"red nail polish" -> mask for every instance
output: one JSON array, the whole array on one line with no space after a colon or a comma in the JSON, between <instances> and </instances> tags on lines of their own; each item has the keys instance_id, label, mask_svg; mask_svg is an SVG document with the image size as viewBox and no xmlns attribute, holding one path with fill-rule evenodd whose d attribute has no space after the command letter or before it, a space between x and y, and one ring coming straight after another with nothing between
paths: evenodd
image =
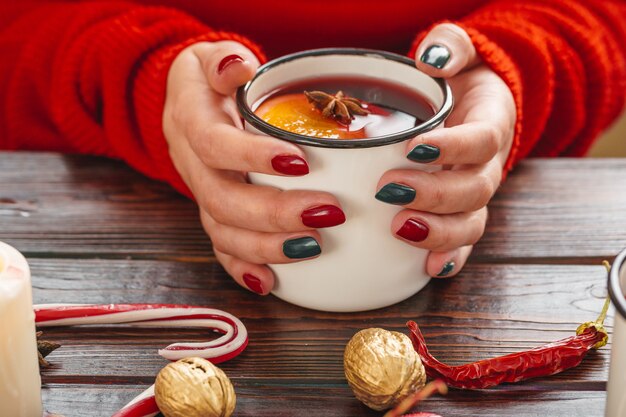
<instances>
[{"instance_id":1,"label":"red nail polish","mask_svg":"<svg viewBox=\"0 0 626 417\"><path fill-rule=\"evenodd\" d=\"M254 292L262 295L264 292L261 282L261 280L253 275L248 273L244 273L246 274L243 274L243 280L247 287Z\"/></svg>"},{"instance_id":2,"label":"red nail polish","mask_svg":"<svg viewBox=\"0 0 626 417\"><path fill-rule=\"evenodd\" d=\"M220 74L229 66L234 63L237 62L243 63L244 59L240 56L235 54L231 54L223 58L218 65L217 71L219 75Z\"/></svg>"},{"instance_id":3,"label":"red nail polish","mask_svg":"<svg viewBox=\"0 0 626 417\"><path fill-rule=\"evenodd\" d=\"M344 212L338 207L331 205L320 205L322 206L313 207L302 212L301 216L303 224L308 227L319 228L331 227L339 225L345 222L346 218Z\"/></svg>"},{"instance_id":4,"label":"red nail polish","mask_svg":"<svg viewBox=\"0 0 626 417\"><path fill-rule=\"evenodd\" d=\"M403 225L396 233L399 236L405 239L415 242L420 242L426 239L429 233L429 229L427 225L423 222L419 220L415 219L408 219Z\"/></svg>"},{"instance_id":5,"label":"red nail polish","mask_svg":"<svg viewBox=\"0 0 626 417\"><path fill-rule=\"evenodd\" d=\"M309 169L308 165L304 159L298 156L292 155L279 155L274 157L271 161L272 166L274 170L280 173L287 175L296 176L305 175L309 173Z\"/></svg>"}]
</instances>

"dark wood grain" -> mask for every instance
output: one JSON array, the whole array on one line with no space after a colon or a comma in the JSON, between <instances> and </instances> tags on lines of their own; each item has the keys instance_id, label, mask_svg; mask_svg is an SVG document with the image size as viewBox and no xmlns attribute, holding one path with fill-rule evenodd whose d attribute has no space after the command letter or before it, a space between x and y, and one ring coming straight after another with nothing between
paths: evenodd
<instances>
[{"instance_id":1,"label":"dark wood grain","mask_svg":"<svg viewBox=\"0 0 626 417\"><path fill-rule=\"evenodd\" d=\"M212 260L211 244L201 229L194 204L175 194L168 186L145 179L120 163L98 158L63 156L54 154L0 153L0 237L27 254L40 257L86 257L207 260ZM626 193L623 186L626 182L626 159L552 159L524 161L501 188L491 204L489 226L473 255L480 261L513 263L520 259L546 263L564 262L593 263L602 258L613 256L626 244Z\"/></svg>"},{"instance_id":2,"label":"dark wood grain","mask_svg":"<svg viewBox=\"0 0 626 417\"><path fill-rule=\"evenodd\" d=\"M489 417L514 416L522 417L565 416L602 416L605 398L604 392L592 391L560 392L536 390L534 386L528 386L523 389L494 390L477 396L476 392L450 392L445 398L437 397L426 400L418 410L436 412L446 417L461 417L474 416ZM347 387L298 385L280 386L269 384L258 384L251 388L244 388L234 381L237 398L236 416L275 417L298 417L302 416L329 417L374 417L382 415L367 408L355 400ZM144 386L122 385L102 385L87 387L80 385L67 385L47 384L43 389L44 402L49 410L81 410L72 414L68 411L67 416L95 417L109 416L116 410L114 404L124 402L126 398L132 398L143 390Z\"/></svg>"},{"instance_id":3,"label":"dark wood grain","mask_svg":"<svg viewBox=\"0 0 626 417\"><path fill-rule=\"evenodd\" d=\"M343 377L342 356L347 341L358 330L373 326L404 332L407 319L419 321L433 355L452 365L523 350L570 335L579 323L595 319L605 296L605 271L598 261L614 256L626 242L626 160L532 160L522 163L492 201L487 231L463 272L453 280L434 280L416 296L383 310L349 314L316 312L284 303L272 296L261 298L237 286L214 260L209 241L199 225L196 207L164 185L144 178L119 163L99 158L25 153L0 153L0 238L26 253L32 269L35 302L113 303L154 302L194 304L223 309L241 318L250 333L250 345L240 357L220 365L234 382L238 397L237 416L381 416L354 399ZM175 341L200 341L213 336L199 329L139 329L120 326L46 328L46 337L64 345L48 357L53 366L43 371L45 408L71 417L109 416L149 385L165 361L157 355L157 349ZM420 408L447 416L603 416L610 346L589 354L580 366L559 375L483 391L451 391L448 396L431 398ZM612 310L607 325L612 330Z\"/></svg>"},{"instance_id":4,"label":"dark wood grain","mask_svg":"<svg viewBox=\"0 0 626 417\"><path fill-rule=\"evenodd\" d=\"M626 244L626 159L555 159L528 159L518 166L495 196L489 206L490 216L485 235L476 247L475 257L493 262L509 262L512 258L519 262L525 259L532 262L596 262L604 258L616 255Z\"/></svg>"},{"instance_id":5,"label":"dark wood grain","mask_svg":"<svg viewBox=\"0 0 626 417\"><path fill-rule=\"evenodd\" d=\"M404 302L386 309L362 313L338 314L311 311L285 303L271 296L262 300L237 286L214 264L140 260L31 259L35 302L73 302L80 293L80 301L90 303L133 302L169 302L205 305L226 310L240 317L250 332L250 345L239 358L220 365L235 383L240 400L239 416L276 415L293 415L295 405L330 416L371 415L352 397L343 377L342 358L346 343L357 330L369 327L381 327L405 332L404 322L413 318L422 325L432 352L444 362L455 364L511 353L571 335L578 324L595 318L605 295L605 270L600 266L470 264L458 278L450 280L433 280L423 291ZM47 329L46 337L64 344L49 356L52 366L44 371L43 381L52 386L75 384L77 393L85 386L85 394L94 400L98 394L92 391L93 385L120 384L124 386L149 385L166 361L157 356L156 350L174 341L199 341L211 336L200 330L171 330L90 327ZM519 389L532 398L528 416L540 409L559 391L573 409L577 409L575 393L590 395L593 401L580 410L588 411L602 403L607 376L609 347L591 354L579 367L557 376L539 379L523 384L472 394L456 393L433 403L434 409L445 415L455 415L472 400L481 404L476 415L506 415L503 411ZM121 406L133 396L118 393L107 400ZM62 406L66 395L59 391L62 398L57 410L72 416L72 407ZM612 327L612 313L607 324Z\"/></svg>"}]
</instances>

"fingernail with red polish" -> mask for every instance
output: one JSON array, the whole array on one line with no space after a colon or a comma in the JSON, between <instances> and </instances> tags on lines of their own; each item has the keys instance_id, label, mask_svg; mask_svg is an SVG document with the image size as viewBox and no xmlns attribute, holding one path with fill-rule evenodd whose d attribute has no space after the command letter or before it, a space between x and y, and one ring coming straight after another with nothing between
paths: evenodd
<instances>
[{"instance_id":1,"label":"fingernail with red polish","mask_svg":"<svg viewBox=\"0 0 626 417\"><path fill-rule=\"evenodd\" d=\"M252 291L258 294L263 295L264 293L263 286L262 288L261 280L253 275L246 272L243 276L243 280L247 287Z\"/></svg>"},{"instance_id":2,"label":"fingernail with red polish","mask_svg":"<svg viewBox=\"0 0 626 417\"><path fill-rule=\"evenodd\" d=\"M315 228L322 228L336 226L345 222L346 218L344 212L338 207L331 205L321 205L303 211L301 215L302 222L305 226Z\"/></svg>"},{"instance_id":3,"label":"fingernail with red polish","mask_svg":"<svg viewBox=\"0 0 626 417\"><path fill-rule=\"evenodd\" d=\"M220 74L229 66L234 63L237 62L243 63L244 59L240 56L235 54L231 54L223 58L218 65L217 71L219 75Z\"/></svg>"},{"instance_id":4,"label":"fingernail with red polish","mask_svg":"<svg viewBox=\"0 0 626 417\"><path fill-rule=\"evenodd\" d=\"M396 233L399 236L407 240L415 242L420 242L426 239L429 233L429 229L427 225L423 222L419 220L415 219L408 219L403 225Z\"/></svg>"},{"instance_id":5,"label":"fingernail with red polish","mask_svg":"<svg viewBox=\"0 0 626 417\"><path fill-rule=\"evenodd\" d=\"M298 156L294 155L279 155L274 157L271 161L272 166L274 170L280 173L287 175L296 176L305 175L309 173L309 169L308 165L304 159Z\"/></svg>"}]
</instances>

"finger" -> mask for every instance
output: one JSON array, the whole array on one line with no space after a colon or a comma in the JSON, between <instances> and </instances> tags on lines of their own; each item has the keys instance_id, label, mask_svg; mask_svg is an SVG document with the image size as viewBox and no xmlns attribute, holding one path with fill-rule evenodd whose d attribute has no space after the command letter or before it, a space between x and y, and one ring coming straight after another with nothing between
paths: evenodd
<instances>
[{"instance_id":1,"label":"finger","mask_svg":"<svg viewBox=\"0 0 626 417\"><path fill-rule=\"evenodd\" d=\"M204 43L198 46L195 51L202 64L205 73L211 87L216 91L223 95L232 95L238 87L244 84L253 77L259 65L259 61L251 51L240 43L233 41L221 41L210 43Z\"/></svg>"},{"instance_id":2,"label":"finger","mask_svg":"<svg viewBox=\"0 0 626 417\"><path fill-rule=\"evenodd\" d=\"M247 289L260 295L268 295L273 288L275 280L273 273L267 266L250 263L236 258L232 256L219 251L214 248L214 252L218 260L227 272L238 284Z\"/></svg>"},{"instance_id":3,"label":"finger","mask_svg":"<svg viewBox=\"0 0 626 417\"><path fill-rule=\"evenodd\" d=\"M255 185L244 182L241 177L231 176L224 172L214 171L196 179L193 186L194 192L200 206L210 213L218 223L260 232L293 232L337 226L345 222L346 218L337 199L331 194L319 191L289 190L282 190L266 186ZM197 193L196 189L204 191Z\"/></svg>"},{"instance_id":4,"label":"finger","mask_svg":"<svg viewBox=\"0 0 626 417\"><path fill-rule=\"evenodd\" d=\"M183 123L187 139L192 148L206 166L213 168L287 176L300 176L308 174L309 169L304 152L294 144L267 136L257 135L247 132L226 123L215 123L209 120L199 110L190 115L192 120Z\"/></svg>"},{"instance_id":5,"label":"finger","mask_svg":"<svg viewBox=\"0 0 626 417\"><path fill-rule=\"evenodd\" d=\"M248 172L256 172L274 175L306 175L309 169L304 152L296 145L267 136L252 134L234 126L238 117L233 100L214 93L206 86L206 82L196 76L179 80L178 88L186 94L178 94L168 105L169 111L164 112L164 126L178 126L174 131L165 132L172 141L186 140L205 165L217 169L227 169ZM193 68L195 58L179 63Z\"/></svg>"},{"instance_id":6,"label":"finger","mask_svg":"<svg viewBox=\"0 0 626 417\"><path fill-rule=\"evenodd\" d=\"M265 232L291 232L338 225L345 221L345 216L336 198L331 194L325 192L296 190L284 191L274 188L246 183L244 174L237 172L212 169L204 165L190 147L188 143L180 142L178 146L171 149L172 158L178 166L184 161L184 169L178 168L185 182L191 190L199 206L212 215L220 223Z\"/></svg>"},{"instance_id":7,"label":"finger","mask_svg":"<svg viewBox=\"0 0 626 417\"><path fill-rule=\"evenodd\" d=\"M322 248L320 235L315 231L304 233L269 233L257 232L223 225L216 222L205 212L201 217L203 225L210 235L213 247L219 251L253 264L278 264L291 263L314 258L320 255Z\"/></svg>"},{"instance_id":8,"label":"finger","mask_svg":"<svg viewBox=\"0 0 626 417\"><path fill-rule=\"evenodd\" d=\"M407 158L415 162L424 163L434 163L442 165L471 164L483 164L493 159L501 148L504 140L505 132L492 122L471 122L453 127L433 130L410 140L407 144Z\"/></svg>"},{"instance_id":9,"label":"finger","mask_svg":"<svg viewBox=\"0 0 626 417\"><path fill-rule=\"evenodd\" d=\"M387 171L380 179L375 197L380 201L391 204L400 205L415 210L443 214L475 211L487 205L499 186L502 174L501 163L495 159L486 164L451 170L443 170L430 173L417 170L395 170Z\"/></svg>"},{"instance_id":10,"label":"finger","mask_svg":"<svg viewBox=\"0 0 626 417\"><path fill-rule=\"evenodd\" d=\"M434 77L442 77L447 78L455 75L464 69L476 65L479 60L472 42L467 33L460 27L451 23L445 23L436 26L427 34L418 47L416 53L416 65L418 69Z\"/></svg>"},{"instance_id":11,"label":"finger","mask_svg":"<svg viewBox=\"0 0 626 417\"><path fill-rule=\"evenodd\" d=\"M426 266L427 273L431 276L441 278L448 278L457 275L461 270L465 264L473 248L472 244L460 248L445 252L430 252L427 259Z\"/></svg>"},{"instance_id":12,"label":"finger","mask_svg":"<svg viewBox=\"0 0 626 417\"><path fill-rule=\"evenodd\" d=\"M475 212L444 215L438 215L430 213L404 210L397 214L392 221L391 228L395 237L417 247L440 252L452 250L463 246L476 244L484 232L487 216L487 209L483 208Z\"/></svg>"}]
</instances>

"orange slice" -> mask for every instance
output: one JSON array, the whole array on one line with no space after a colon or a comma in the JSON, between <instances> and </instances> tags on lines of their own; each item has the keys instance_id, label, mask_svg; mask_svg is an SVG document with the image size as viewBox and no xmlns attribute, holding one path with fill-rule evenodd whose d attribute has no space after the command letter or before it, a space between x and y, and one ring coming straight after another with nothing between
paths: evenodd
<instances>
[{"instance_id":1,"label":"orange slice","mask_svg":"<svg viewBox=\"0 0 626 417\"><path fill-rule=\"evenodd\" d=\"M320 138L341 139L357 139L365 137L365 133L363 128L351 132L348 127L342 125L335 121L323 116L319 110L315 109L313 105L309 103L304 94L286 94L270 98L262 103L255 112L260 117L269 124L290 132L303 135Z\"/></svg>"}]
</instances>

